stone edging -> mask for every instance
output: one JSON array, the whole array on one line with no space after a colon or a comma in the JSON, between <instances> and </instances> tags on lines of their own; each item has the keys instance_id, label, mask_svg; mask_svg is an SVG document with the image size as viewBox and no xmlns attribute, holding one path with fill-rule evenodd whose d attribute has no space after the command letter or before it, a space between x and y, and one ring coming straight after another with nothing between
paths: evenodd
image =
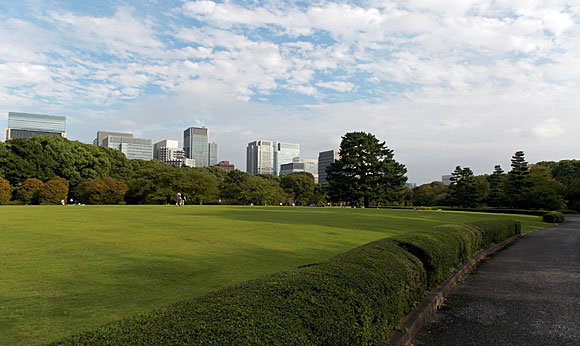
<instances>
[{"instance_id":1,"label":"stone edging","mask_svg":"<svg viewBox=\"0 0 580 346\"><path fill-rule=\"evenodd\" d=\"M389 345L394 346L404 346L409 344L427 319L437 311L441 307L449 293L453 290L459 280L470 270L475 268L477 264L488 256L493 254L520 238L524 237L537 230L547 227L542 227L531 231L527 233L513 236L479 253L468 262L463 265L446 281L434 289L426 293L422 302L408 315L403 320L396 329L389 336Z\"/></svg>"}]
</instances>

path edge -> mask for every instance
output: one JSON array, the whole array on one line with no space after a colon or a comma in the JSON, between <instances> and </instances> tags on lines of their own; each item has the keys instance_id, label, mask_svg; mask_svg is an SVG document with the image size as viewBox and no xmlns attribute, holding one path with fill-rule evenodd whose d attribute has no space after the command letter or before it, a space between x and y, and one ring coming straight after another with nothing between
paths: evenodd
<instances>
[{"instance_id":1,"label":"path edge","mask_svg":"<svg viewBox=\"0 0 580 346\"><path fill-rule=\"evenodd\" d=\"M525 237L533 232L554 226L549 226L538 228L524 234L515 235L480 252L469 261L460 267L452 276L439 286L426 293L424 298L414 310L406 316L394 331L390 333L388 338L390 346L404 346L409 344L423 325L443 304L446 298L461 279L469 272L475 269L478 263L482 261L487 257L497 252L521 238Z\"/></svg>"}]
</instances>

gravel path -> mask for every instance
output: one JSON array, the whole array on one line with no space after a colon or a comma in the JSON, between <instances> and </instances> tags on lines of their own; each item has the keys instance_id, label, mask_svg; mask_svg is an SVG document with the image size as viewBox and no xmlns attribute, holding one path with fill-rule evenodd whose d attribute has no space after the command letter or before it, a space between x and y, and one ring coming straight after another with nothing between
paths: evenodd
<instances>
[{"instance_id":1,"label":"gravel path","mask_svg":"<svg viewBox=\"0 0 580 346\"><path fill-rule=\"evenodd\" d=\"M445 305L421 329L413 341L413 345L580 345L580 218L567 218L565 223L532 232L512 245L497 253L479 265L475 273L466 276L464 282L458 285L448 297Z\"/></svg>"}]
</instances>

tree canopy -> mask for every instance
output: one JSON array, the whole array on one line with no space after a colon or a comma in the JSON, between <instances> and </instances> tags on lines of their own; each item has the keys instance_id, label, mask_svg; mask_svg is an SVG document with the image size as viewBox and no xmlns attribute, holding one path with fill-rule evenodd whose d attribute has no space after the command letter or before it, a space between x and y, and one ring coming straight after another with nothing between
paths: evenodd
<instances>
[{"instance_id":1,"label":"tree canopy","mask_svg":"<svg viewBox=\"0 0 580 346\"><path fill-rule=\"evenodd\" d=\"M372 201L378 203L391 203L400 201L406 180L406 167L394 160L394 152L386 146L384 142L380 142L373 134L361 132L351 132L343 136L339 151L340 159L336 161L327 168L328 194L332 200L358 204L362 200L365 207L369 206Z\"/></svg>"}]
</instances>

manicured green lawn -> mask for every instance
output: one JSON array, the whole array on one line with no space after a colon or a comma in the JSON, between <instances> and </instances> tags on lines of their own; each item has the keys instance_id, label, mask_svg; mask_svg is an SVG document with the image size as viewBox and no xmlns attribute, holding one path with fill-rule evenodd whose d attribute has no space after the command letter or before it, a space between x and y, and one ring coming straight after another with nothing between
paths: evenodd
<instances>
[{"instance_id":1,"label":"manicured green lawn","mask_svg":"<svg viewBox=\"0 0 580 346\"><path fill-rule=\"evenodd\" d=\"M524 232L544 225L539 217L528 216L432 211L321 208L205 206L52 206L0 206L0 345L21 345L46 342L144 311L150 310L269 273L323 260L368 242L400 232L428 228L439 224L471 222L480 219L506 217L522 220Z\"/></svg>"}]
</instances>

